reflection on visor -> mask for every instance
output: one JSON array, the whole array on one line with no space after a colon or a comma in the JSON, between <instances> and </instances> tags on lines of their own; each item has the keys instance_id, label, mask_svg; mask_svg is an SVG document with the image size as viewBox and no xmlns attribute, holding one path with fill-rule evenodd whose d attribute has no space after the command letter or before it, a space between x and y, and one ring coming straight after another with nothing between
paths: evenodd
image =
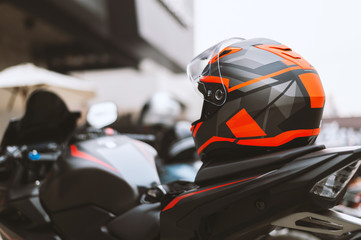
<instances>
[{"instance_id":1,"label":"reflection on visor","mask_svg":"<svg viewBox=\"0 0 361 240\"><path fill-rule=\"evenodd\" d=\"M241 50L242 50L242 48L226 47L222 52L214 57L213 58L209 63L211 64L217 61L221 58L228 55L232 54Z\"/></svg>"},{"instance_id":2,"label":"reflection on visor","mask_svg":"<svg viewBox=\"0 0 361 240\"><path fill-rule=\"evenodd\" d=\"M227 94L229 86L229 79L223 78L222 77L219 65L219 59L226 56L242 50L242 48L230 47L230 45L243 41L245 39L239 38L233 38L221 42L208 49L192 60L192 62L188 64L187 69L187 73L190 79L197 90L201 93L204 100L209 102L215 105L219 106L223 105L227 98Z\"/></svg>"}]
</instances>

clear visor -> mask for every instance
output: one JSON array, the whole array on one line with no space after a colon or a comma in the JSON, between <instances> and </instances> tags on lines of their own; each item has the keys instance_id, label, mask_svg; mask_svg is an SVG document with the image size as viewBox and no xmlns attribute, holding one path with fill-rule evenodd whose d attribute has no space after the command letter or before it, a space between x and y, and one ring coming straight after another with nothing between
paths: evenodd
<instances>
[{"instance_id":1,"label":"clear visor","mask_svg":"<svg viewBox=\"0 0 361 240\"><path fill-rule=\"evenodd\" d=\"M220 106L224 104L227 98L228 88L228 79L223 79L221 70L219 62L219 59L238 50L229 46L245 40L242 38L230 38L219 43L211 47L196 57L188 64L187 69L187 73L194 86L204 99L205 100L215 105Z\"/></svg>"}]
</instances>

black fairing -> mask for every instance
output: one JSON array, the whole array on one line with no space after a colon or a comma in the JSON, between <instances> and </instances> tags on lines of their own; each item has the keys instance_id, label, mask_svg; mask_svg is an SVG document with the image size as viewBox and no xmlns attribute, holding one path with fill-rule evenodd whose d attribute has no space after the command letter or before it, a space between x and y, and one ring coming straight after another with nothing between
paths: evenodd
<instances>
[{"instance_id":1,"label":"black fairing","mask_svg":"<svg viewBox=\"0 0 361 240\"><path fill-rule=\"evenodd\" d=\"M227 161L222 160L220 161L210 161L205 163L198 172L195 179L195 183L201 186L208 185L215 183L220 182L225 179L236 179L240 176L252 176L276 169L280 167L291 160L309 153L320 150L326 147L322 145L311 145L309 146L300 147L278 152L274 152L269 154L251 158L234 158L234 157Z\"/></svg>"},{"instance_id":2,"label":"black fairing","mask_svg":"<svg viewBox=\"0 0 361 240\"><path fill-rule=\"evenodd\" d=\"M92 222L99 227L94 229L97 233L93 235L99 234L100 226L106 224L113 216L122 214L139 204L140 195L142 190L150 187L154 184L159 184L159 178L155 166L154 160L155 152L150 146L141 142L119 135L120 136L104 137L78 143L70 146L70 149L66 155L57 161L49 178L40 188L40 198L42 203L61 235L66 236L67 238L85 239L85 235L79 236L72 235L72 233L82 234L78 227L79 221L93 222L87 214L82 214L77 212L80 208L84 212L93 212L94 217L99 215L98 219L94 218L97 223ZM103 219L99 224L99 218Z\"/></svg>"},{"instance_id":3,"label":"black fairing","mask_svg":"<svg viewBox=\"0 0 361 240\"><path fill-rule=\"evenodd\" d=\"M197 177L202 186L184 193L178 196L168 203L161 213L161 239L255 239L264 233L268 233L272 222L278 219L299 211L312 211L330 208L340 203L344 193L339 194L335 199L323 198L309 192L313 186L319 181L336 171L361 158L361 148L356 147L352 148L320 149L310 148L302 154L299 148L295 154L283 152L277 157L270 155L270 160L279 166L273 170L268 167L258 166L259 173L251 169L254 174L251 176L243 171L243 166L247 169L246 165L236 163L223 167L220 163L219 168L228 171L231 177L227 178L222 172L216 173L215 168L208 171L206 167L202 169ZM251 159L256 162L261 159L265 160L266 155ZM212 171L215 175L215 180L206 175Z\"/></svg>"},{"instance_id":4,"label":"black fairing","mask_svg":"<svg viewBox=\"0 0 361 240\"><path fill-rule=\"evenodd\" d=\"M120 216L111 221L107 226L110 231L120 239L144 240L145 239L159 239L159 217L160 203L155 203L153 204L145 204L139 205Z\"/></svg>"}]
</instances>

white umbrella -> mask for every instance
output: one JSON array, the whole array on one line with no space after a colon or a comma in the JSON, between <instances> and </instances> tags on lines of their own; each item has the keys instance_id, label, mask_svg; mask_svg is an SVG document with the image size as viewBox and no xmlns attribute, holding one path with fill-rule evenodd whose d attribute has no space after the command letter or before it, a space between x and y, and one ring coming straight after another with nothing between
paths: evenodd
<instances>
[{"instance_id":1,"label":"white umbrella","mask_svg":"<svg viewBox=\"0 0 361 240\"><path fill-rule=\"evenodd\" d=\"M7 107L10 111L16 102L16 97L21 96L23 103L33 90L40 88L47 89L56 93L70 106L75 105L74 103L81 103L91 98L95 95L93 86L88 82L82 81L76 78L44 69L36 66L30 63L25 64L17 65L6 69L0 72L0 88L10 92L10 99L9 94L1 93L0 100L2 103L6 102L6 97L8 98L7 103Z\"/></svg>"}]
</instances>

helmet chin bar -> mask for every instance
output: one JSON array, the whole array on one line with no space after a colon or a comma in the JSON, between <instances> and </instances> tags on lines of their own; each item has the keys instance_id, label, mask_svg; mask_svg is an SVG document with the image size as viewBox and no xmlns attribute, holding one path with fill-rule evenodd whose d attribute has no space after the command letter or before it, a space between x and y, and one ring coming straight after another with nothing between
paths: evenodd
<instances>
[{"instance_id":1,"label":"helmet chin bar","mask_svg":"<svg viewBox=\"0 0 361 240\"><path fill-rule=\"evenodd\" d=\"M301 212L292 214L285 217L277 220L271 223L272 225L282 227L311 232L331 235L340 236L347 233L361 230L361 220L358 218L344 214L331 210L326 210L321 212L316 213L312 212Z\"/></svg>"},{"instance_id":2,"label":"helmet chin bar","mask_svg":"<svg viewBox=\"0 0 361 240\"><path fill-rule=\"evenodd\" d=\"M210 118L218 111L221 106L214 105L214 104L205 100L204 101L202 109L201 118L202 120L206 120Z\"/></svg>"}]
</instances>

